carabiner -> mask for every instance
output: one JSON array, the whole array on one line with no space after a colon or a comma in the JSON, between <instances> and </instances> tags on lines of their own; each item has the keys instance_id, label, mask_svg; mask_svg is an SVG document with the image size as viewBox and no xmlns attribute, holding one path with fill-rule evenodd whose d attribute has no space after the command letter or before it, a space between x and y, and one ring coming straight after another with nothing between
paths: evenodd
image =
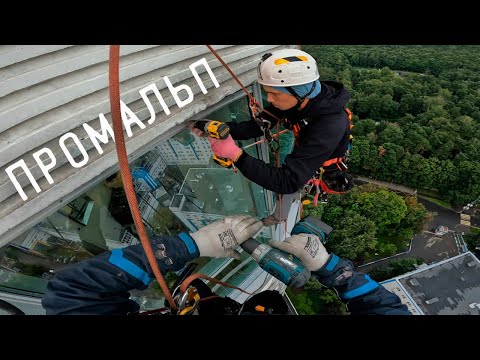
<instances>
[{"instance_id":1,"label":"carabiner","mask_svg":"<svg viewBox=\"0 0 480 360\"><path fill-rule=\"evenodd\" d=\"M186 291L182 294L178 294L174 299L177 304L177 315L188 315L196 313L197 308L200 298L200 297L196 288L192 286L189 286Z\"/></svg>"}]
</instances>

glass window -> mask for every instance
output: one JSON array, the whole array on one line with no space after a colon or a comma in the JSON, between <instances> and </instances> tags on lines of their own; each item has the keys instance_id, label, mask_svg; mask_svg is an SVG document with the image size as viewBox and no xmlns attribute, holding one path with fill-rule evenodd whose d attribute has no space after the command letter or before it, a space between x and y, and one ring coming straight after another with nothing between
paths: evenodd
<instances>
[{"instance_id":1,"label":"glass window","mask_svg":"<svg viewBox=\"0 0 480 360\"><path fill-rule=\"evenodd\" d=\"M171 137L161 141L151 150L130 164L141 215L149 235L173 235L183 231L194 231L227 215L248 214L260 218L268 215L266 196L264 189L243 177L240 173L221 167L213 161L210 146L206 139L197 137L186 129ZM106 251L139 243L121 179L120 173L115 173L94 187L0 249L0 290L11 292L24 293L39 297L44 293L47 281L58 271L75 263ZM241 260L232 262L230 258L207 259L203 258L195 260L199 272L238 283L251 274L256 265L244 252ZM223 121L251 121L247 98L243 97L209 114L207 118ZM153 282L145 292L132 292L132 296L146 309L163 307L163 295L157 283ZM260 152L256 145L247 150L250 155L260 158ZM271 237L269 229L265 229L258 238L265 242ZM169 273L167 280L171 287L178 275ZM241 141L240 147L250 144L255 140ZM226 295L229 290L221 290Z\"/></svg>"}]
</instances>

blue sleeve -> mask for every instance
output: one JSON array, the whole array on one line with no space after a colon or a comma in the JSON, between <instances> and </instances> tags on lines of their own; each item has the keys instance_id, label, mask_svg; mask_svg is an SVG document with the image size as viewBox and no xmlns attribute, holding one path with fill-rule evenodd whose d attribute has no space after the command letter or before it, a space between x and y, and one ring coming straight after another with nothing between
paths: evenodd
<instances>
[{"instance_id":1,"label":"blue sleeve","mask_svg":"<svg viewBox=\"0 0 480 360\"><path fill-rule=\"evenodd\" d=\"M322 268L312 273L320 283L329 288L333 288L336 292L342 302L346 303L348 311L353 315L366 315L370 314L387 315L411 315L406 305L402 304L400 298L395 294L389 291L365 274L355 271L351 262L340 258L332 252L327 262Z\"/></svg>"},{"instance_id":2,"label":"blue sleeve","mask_svg":"<svg viewBox=\"0 0 480 360\"><path fill-rule=\"evenodd\" d=\"M139 304L129 299L130 295L129 291L135 289L144 290L155 277L141 244L109 251L71 266L60 272L47 283L47 290L42 299L42 305L46 311L47 315L61 314L65 315L84 314L124 314L133 313L139 310ZM199 256L198 248L192 238L184 232L176 236L162 236L151 239L151 244L160 269L163 275L170 271L177 271L183 268L185 263Z\"/></svg>"}]
</instances>

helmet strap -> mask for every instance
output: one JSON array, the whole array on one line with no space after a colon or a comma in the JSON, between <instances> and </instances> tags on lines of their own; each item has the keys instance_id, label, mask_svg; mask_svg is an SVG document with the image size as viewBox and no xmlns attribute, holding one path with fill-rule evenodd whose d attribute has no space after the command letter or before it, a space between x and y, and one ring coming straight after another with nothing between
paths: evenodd
<instances>
[{"instance_id":1,"label":"helmet strap","mask_svg":"<svg viewBox=\"0 0 480 360\"><path fill-rule=\"evenodd\" d=\"M294 91L292 87L286 87L286 89L289 93L295 97L298 103L297 108L299 111L304 101L314 90L316 86L316 81L314 81L313 84L312 88L308 91L309 92L302 97L301 97Z\"/></svg>"}]
</instances>

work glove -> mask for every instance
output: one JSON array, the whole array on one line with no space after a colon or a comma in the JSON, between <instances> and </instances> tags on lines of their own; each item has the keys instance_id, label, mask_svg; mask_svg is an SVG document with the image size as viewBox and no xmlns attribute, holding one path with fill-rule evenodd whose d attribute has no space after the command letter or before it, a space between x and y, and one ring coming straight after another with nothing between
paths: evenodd
<instances>
[{"instance_id":1,"label":"work glove","mask_svg":"<svg viewBox=\"0 0 480 360\"><path fill-rule=\"evenodd\" d=\"M320 237L310 234L302 233L288 237L284 242L269 240L269 245L273 247L296 256L310 271L315 271L324 266L328 259L329 255L319 238Z\"/></svg>"},{"instance_id":2,"label":"work glove","mask_svg":"<svg viewBox=\"0 0 480 360\"><path fill-rule=\"evenodd\" d=\"M231 257L239 259L241 254L232 249L237 245L241 244L251 237L253 237L263 226L262 222L253 217L246 215L236 215L232 216L227 216L223 219L208 225L197 231L190 234L199 249L200 256L209 257Z\"/></svg>"},{"instance_id":3,"label":"work glove","mask_svg":"<svg viewBox=\"0 0 480 360\"><path fill-rule=\"evenodd\" d=\"M216 156L230 159L235 162L239 158L243 151L236 144L230 134L226 139L220 140L209 137L208 140L210 142L212 150Z\"/></svg>"}]
</instances>

